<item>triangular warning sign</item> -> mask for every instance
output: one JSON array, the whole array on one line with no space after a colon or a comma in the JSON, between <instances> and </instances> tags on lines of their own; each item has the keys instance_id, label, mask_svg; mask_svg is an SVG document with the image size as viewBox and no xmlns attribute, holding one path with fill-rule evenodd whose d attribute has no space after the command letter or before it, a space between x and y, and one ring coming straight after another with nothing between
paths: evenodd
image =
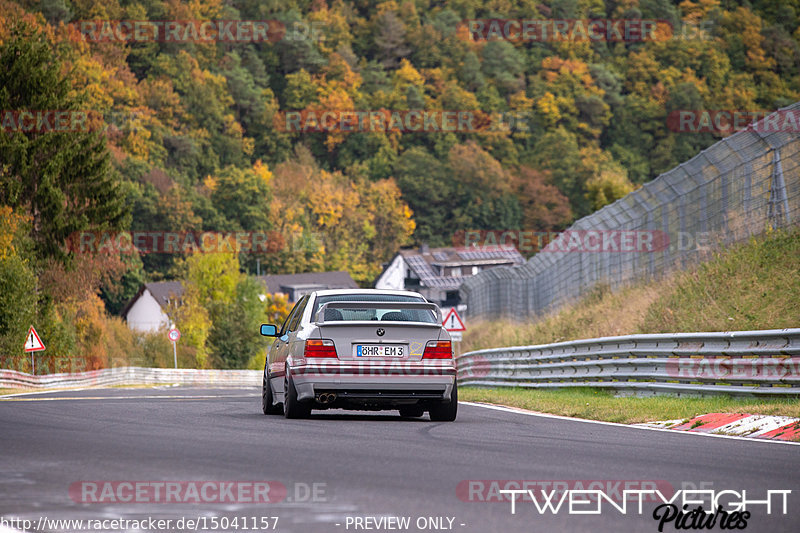
<instances>
[{"instance_id":1,"label":"triangular warning sign","mask_svg":"<svg viewBox=\"0 0 800 533\"><path fill-rule=\"evenodd\" d=\"M45 350L45 347L33 326L31 326L28 332L25 343L25 352L32 352Z\"/></svg>"},{"instance_id":2,"label":"triangular warning sign","mask_svg":"<svg viewBox=\"0 0 800 533\"><path fill-rule=\"evenodd\" d=\"M443 321L444 328L448 331L465 331L466 327L458 314L455 307L454 307L449 310Z\"/></svg>"}]
</instances>

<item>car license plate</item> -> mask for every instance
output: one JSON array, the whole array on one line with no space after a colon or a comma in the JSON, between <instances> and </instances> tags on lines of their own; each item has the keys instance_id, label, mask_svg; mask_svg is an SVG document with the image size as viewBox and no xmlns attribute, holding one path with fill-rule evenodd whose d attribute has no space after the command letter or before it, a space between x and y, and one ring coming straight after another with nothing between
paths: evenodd
<instances>
[{"instance_id":1,"label":"car license plate","mask_svg":"<svg viewBox=\"0 0 800 533\"><path fill-rule=\"evenodd\" d=\"M356 345L356 357L404 357L404 346L400 345Z\"/></svg>"}]
</instances>

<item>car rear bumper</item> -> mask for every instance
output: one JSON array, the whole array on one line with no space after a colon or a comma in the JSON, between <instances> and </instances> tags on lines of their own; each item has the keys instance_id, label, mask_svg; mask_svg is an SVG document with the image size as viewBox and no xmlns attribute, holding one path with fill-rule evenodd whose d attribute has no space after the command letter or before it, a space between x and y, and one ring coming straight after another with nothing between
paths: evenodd
<instances>
[{"instance_id":1,"label":"car rear bumper","mask_svg":"<svg viewBox=\"0 0 800 533\"><path fill-rule=\"evenodd\" d=\"M456 370L452 360L431 360L414 362L396 363L390 362L386 363L372 362L368 364L344 361L309 363L291 369L290 373L300 401L316 400L321 393L335 393L340 402L371 403L407 404L422 401L440 401L449 399L456 379Z\"/></svg>"}]
</instances>

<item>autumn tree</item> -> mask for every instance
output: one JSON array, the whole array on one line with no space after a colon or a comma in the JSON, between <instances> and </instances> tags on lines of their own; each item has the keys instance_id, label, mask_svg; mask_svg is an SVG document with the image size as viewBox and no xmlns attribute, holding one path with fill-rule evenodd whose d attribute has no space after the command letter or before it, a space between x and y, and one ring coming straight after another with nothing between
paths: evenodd
<instances>
[{"instance_id":1,"label":"autumn tree","mask_svg":"<svg viewBox=\"0 0 800 533\"><path fill-rule=\"evenodd\" d=\"M374 43L378 51L379 58L384 66L388 68L394 68L399 64L399 60L407 56L411 51L407 44L405 39L406 29L403 22L394 11L387 11L378 17L375 23L376 27L376 34L374 39Z\"/></svg>"},{"instance_id":2,"label":"autumn tree","mask_svg":"<svg viewBox=\"0 0 800 533\"><path fill-rule=\"evenodd\" d=\"M29 262L26 258L25 242L27 237L27 232L25 227L26 217L15 212L8 206L0 206L0 352L6 356L21 355L24 340L27 329L33 321L37 309L36 278Z\"/></svg>"},{"instance_id":3,"label":"autumn tree","mask_svg":"<svg viewBox=\"0 0 800 533\"><path fill-rule=\"evenodd\" d=\"M221 320L235 300L237 286L242 280L236 255L232 253L196 253L187 258L187 275L185 281L185 291L181 305L176 308L175 321L186 338L186 343L195 350L195 360L198 368L204 368L212 362L210 356L215 355L214 347L208 342L214 325Z\"/></svg>"},{"instance_id":4,"label":"autumn tree","mask_svg":"<svg viewBox=\"0 0 800 533\"><path fill-rule=\"evenodd\" d=\"M43 127L29 132L16 127L0 136L0 204L31 215L30 229L38 257L66 261L65 240L71 235L92 228L118 229L125 224L127 209L123 203L104 137L96 131L90 131L76 123L72 131L42 131ZM19 113L32 110L62 110L87 113L82 106L82 92L73 87L69 78L64 76L61 58L53 49L46 35L25 20L12 25L7 39L0 44L0 109Z\"/></svg>"},{"instance_id":5,"label":"autumn tree","mask_svg":"<svg viewBox=\"0 0 800 533\"><path fill-rule=\"evenodd\" d=\"M522 166L513 173L513 188L517 194L522 212L521 220L523 229L535 231L552 231L563 227L572 220L572 213L568 199L556 186L551 183L549 173Z\"/></svg>"}]
</instances>

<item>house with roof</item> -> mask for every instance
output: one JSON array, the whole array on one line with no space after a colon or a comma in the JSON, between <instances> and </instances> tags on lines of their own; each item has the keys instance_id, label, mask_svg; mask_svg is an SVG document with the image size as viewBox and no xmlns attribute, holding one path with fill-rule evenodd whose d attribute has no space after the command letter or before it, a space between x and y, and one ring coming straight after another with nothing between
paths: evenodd
<instances>
[{"instance_id":1,"label":"house with roof","mask_svg":"<svg viewBox=\"0 0 800 533\"><path fill-rule=\"evenodd\" d=\"M175 281L145 283L128 303L121 313L127 322L130 329L145 332L154 332L167 327L171 324L167 311L171 306L179 304L184 292L184 288L181 282Z\"/></svg>"},{"instance_id":2,"label":"house with roof","mask_svg":"<svg viewBox=\"0 0 800 533\"><path fill-rule=\"evenodd\" d=\"M183 284L178 281L145 283L121 312L131 330L146 332L154 332L170 326L171 320L167 313L170 308L179 305L184 292ZM265 284L265 292L272 294L283 294L287 296L290 303L294 303L307 293L315 290L359 288L347 271L336 271L280 275L256 276L258 280Z\"/></svg>"},{"instance_id":3,"label":"house with roof","mask_svg":"<svg viewBox=\"0 0 800 533\"><path fill-rule=\"evenodd\" d=\"M385 267L374 283L376 289L410 290L419 292L430 301L442 307L455 307L460 304L459 289L464 280L484 270L501 266L510 266L523 264L526 260L514 247L490 247L475 248L453 247L431 248L424 245L413 249L401 249Z\"/></svg>"},{"instance_id":4,"label":"house with roof","mask_svg":"<svg viewBox=\"0 0 800 533\"><path fill-rule=\"evenodd\" d=\"M257 276L256 278L264 283L269 294L283 294L287 296L289 303L297 302L301 297L310 292L327 289L358 289L358 285L346 271L333 271L331 272L317 272L294 274Z\"/></svg>"}]
</instances>

